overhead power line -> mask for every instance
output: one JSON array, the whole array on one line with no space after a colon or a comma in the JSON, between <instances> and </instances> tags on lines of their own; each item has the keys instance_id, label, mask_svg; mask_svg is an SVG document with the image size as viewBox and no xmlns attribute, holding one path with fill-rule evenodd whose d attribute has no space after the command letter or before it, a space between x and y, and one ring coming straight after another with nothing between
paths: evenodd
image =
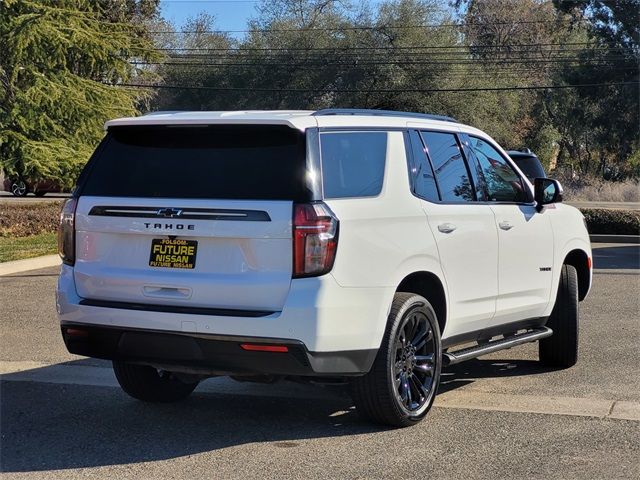
<instances>
[{"instance_id":1,"label":"overhead power line","mask_svg":"<svg viewBox=\"0 0 640 480\"><path fill-rule=\"evenodd\" d=\"M379 25L357 26L323 27L274 28L260 29L261 28L238 30L212 30L152 31L148 33L157 34L210 34L233 33L269 33L292 32L323 31L329 32L352 31L382 30L393 29L420 29L455 28L477 26L527 24L561 24L571 22L559 19L557 20L532 20L528 21L524 20L512 22L493 22L471 23L463 23L459 22L451 23L408 25Z\"/></svg>"},{"instance_id":2,"label":"overhead power line","mask_svg":"<svg viewBox=\"0 0 640 480\"><path fill-rule=\"evenodd\" d=\"M348 46L326 47L249 47L244 46L238 47L171 47L155 48L156 51L199 51L222 52L264 52L279 51L288 52L292 51L299 52L311 52L362 51L366 52L375 51L387 52L392 51L439 50L461 50L465 52L479 50L502 50L518 52L523 51L545 51L549 50L570 51L595 51L624 50L624 47L616 46L596 45L589 42L575 42L571 43L550 43L528 44L482 45L473 46L465 45L401 46ZM591 47L575 48L565 48L588 44ZM544 47L559 47L549 49Z\"/></svg>"},{"instance_id":3,"label":"overhead power line","mask_svg":"<svg viewBox=\"0 0 640 480\"><path fill-rule=\"evenodd\" d=\"M353 57L365 59L372 58L387 58L391 56L411 58L423 57L444 58L471 58L475 57L472 53L463 51L410 52L401 51L397 52L390 51L384 52L353 52L347 51L325 52L279 52L267 53L231 52L201 53L186 53L174 52L165 56L169 58L210 59L223 59L227 58L238 59L290 58L295 59L320 58L320 59ZM494 58L512 58L519 59L549 57L554 58L598 59L607 58L628 58L623 53L601 51L599 55L587 56L581 55L580 51L558 50L544 50L532 51L502 52L486 52ZM489 56L477 57L486 60Z\"/></svg>"},{"instance_id":4,"label":"overhead power line","mask_svg":"<svg viewBox=\"0 0 640 480\"><path fill-rule=\"evenodd\" d=\"M529 64L571 64L608 66L612 64L612 60L606 60L591 62L583 62L577 59L535 59L513 60L493 60L487 61L465 60L388 60L382 61L360 60L342 61L338 60L322 61L315 59L308 61L287 62L279 61L270 62L261 60L255 62L245 61L229 61L215 63L197 62L174 62L170 61L158 62L136 61L129 62L135 65L159 65L182 66L208 66L223 67L230 66L255 68L281 66L285 67L326 66L352 66L394 65L398 66L417 65L431 65L435 66L442 65L491 65L495 66L506 65Z\"/></svg>"},{"instance_id":5,"label":"overhead power line","mask_svg":"<svg viewBox=\"0 0 640 480\"><path fill-rule=\"evenodd\" d=\"M452 88L434 89L405 88L397 89L331 89L321 88L317 89L307 88L270 88L248 87L223 87L180 85L149 85L129 83L111 84L103 81L103 83L116 87L159 89L194 90L215 91L242 91L265 92L290 92L294 93L330 91L337 93L358 93L362 92L373 93L407 93L411 92L418 93L457 92L496 91L536 90L549 89L588 88L594 88L614 86L640 86L640 82L597 83L587 84L561 85L531 86L489 87Z\"/></svg>"}]
</instances>

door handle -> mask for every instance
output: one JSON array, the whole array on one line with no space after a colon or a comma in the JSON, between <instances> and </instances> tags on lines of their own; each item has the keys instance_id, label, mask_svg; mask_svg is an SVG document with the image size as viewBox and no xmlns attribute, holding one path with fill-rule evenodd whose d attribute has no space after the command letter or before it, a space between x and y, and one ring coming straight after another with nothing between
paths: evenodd
<instances>
[{"instance_id":1,"label":"door handle","mask_svg":"<svg viewBox=\"0 0 640 480\"><path fill-rule=\"evenodd\" d=\"M501 221L503 222L499 222L499 228L506 231L509 230L514 227L513 226L510 222L506 221Z\"/></svg>"},{"instance_id":2,"label":"door handle","mask_svg":"<svg viewBox=\"0 0 640 480\"><path fill-rule=\"evenodd\" d=\"M457 228L455 224L449 223L438 224L438 230L443 233L449 233L453 232Z\"/></svg>"}]
</instances>

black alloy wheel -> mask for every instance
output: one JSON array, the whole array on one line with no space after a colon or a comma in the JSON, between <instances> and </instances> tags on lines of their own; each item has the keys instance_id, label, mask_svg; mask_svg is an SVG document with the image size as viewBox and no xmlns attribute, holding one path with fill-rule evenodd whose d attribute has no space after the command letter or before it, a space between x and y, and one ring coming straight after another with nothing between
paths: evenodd
<instances>
[{"instance_id":1,"label":"black alloy wheel","mask_svg":"<svg viewBox=\"0 0 640 480\"><path fill-rule=\"evenodd\" d=\"M424 312L416 309L411 312L410 316L406 316L397 336L395 361L392 367L392 372L395 382L396 394L406 412L410 414L420 414L426 407L431 396L434 377L436 344L434 333Z\"/></svg>"},{"instance_id":2,"label":"black alloy wheel","mask_svg":"<svg viewBox=\"0 0 640 480\"><path fill-rule=\"evenodd\" d=\"M434 310L425 298L416 294L399 292L395 294L386 329L380 348L370 372L363 376L354 378L351 383L353 400L359 413L377 423L401 427L417 424L427 414L433 403L440 379L442 350L440 340L440 330Z\"/></svg>"}]
</instances>

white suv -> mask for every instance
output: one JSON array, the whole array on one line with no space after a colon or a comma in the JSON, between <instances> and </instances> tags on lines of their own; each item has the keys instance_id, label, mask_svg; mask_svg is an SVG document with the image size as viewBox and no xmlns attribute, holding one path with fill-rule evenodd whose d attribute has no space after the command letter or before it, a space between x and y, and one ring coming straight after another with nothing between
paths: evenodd
<instances>
[{"instance_id":1,"label":"white suv","mask_svg":"<svg viewBox=\"0 0 640 480\"><path fill-rule=\"evenodd\" d=\"M434 399L442 366L538 339L541 362L554 367L571 367L577 360L578 302L586 297L591 285L591 248L581 213L561 203L561 188L555 180L535 179L535 189L507 155L486 133L441 116L369 110L290 111L160 113L106 122L107 134L82 173L74 193L61 212L59 243L63 264L57 288L57 304L64 342L71 353L112 360L118 382L128 394L143 401L174 401L188 396L203 378L220 375L260 381L282 378L341 379L350 384L357 410L374 421L399 426L413 425L425 416Z\"/></svg>"}]
</instances>

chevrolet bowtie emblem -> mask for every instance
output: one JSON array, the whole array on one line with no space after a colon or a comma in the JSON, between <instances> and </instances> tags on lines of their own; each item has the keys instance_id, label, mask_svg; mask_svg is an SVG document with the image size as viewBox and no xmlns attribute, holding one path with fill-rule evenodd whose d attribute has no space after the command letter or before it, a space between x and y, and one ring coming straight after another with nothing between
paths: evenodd
<instances>
[{"instance_id":1,"label":"chevrolet bowtie emblem","mask_svg":"<svg viewBox=\"0 0 640 480\"><path fill-rule=\"evenodd\" d=\"M160 208L156 213L156 215L160 217L171 218L178 217L182 215L182 211L181 209L171 208Z\"/></svg>"}]
</instances>

